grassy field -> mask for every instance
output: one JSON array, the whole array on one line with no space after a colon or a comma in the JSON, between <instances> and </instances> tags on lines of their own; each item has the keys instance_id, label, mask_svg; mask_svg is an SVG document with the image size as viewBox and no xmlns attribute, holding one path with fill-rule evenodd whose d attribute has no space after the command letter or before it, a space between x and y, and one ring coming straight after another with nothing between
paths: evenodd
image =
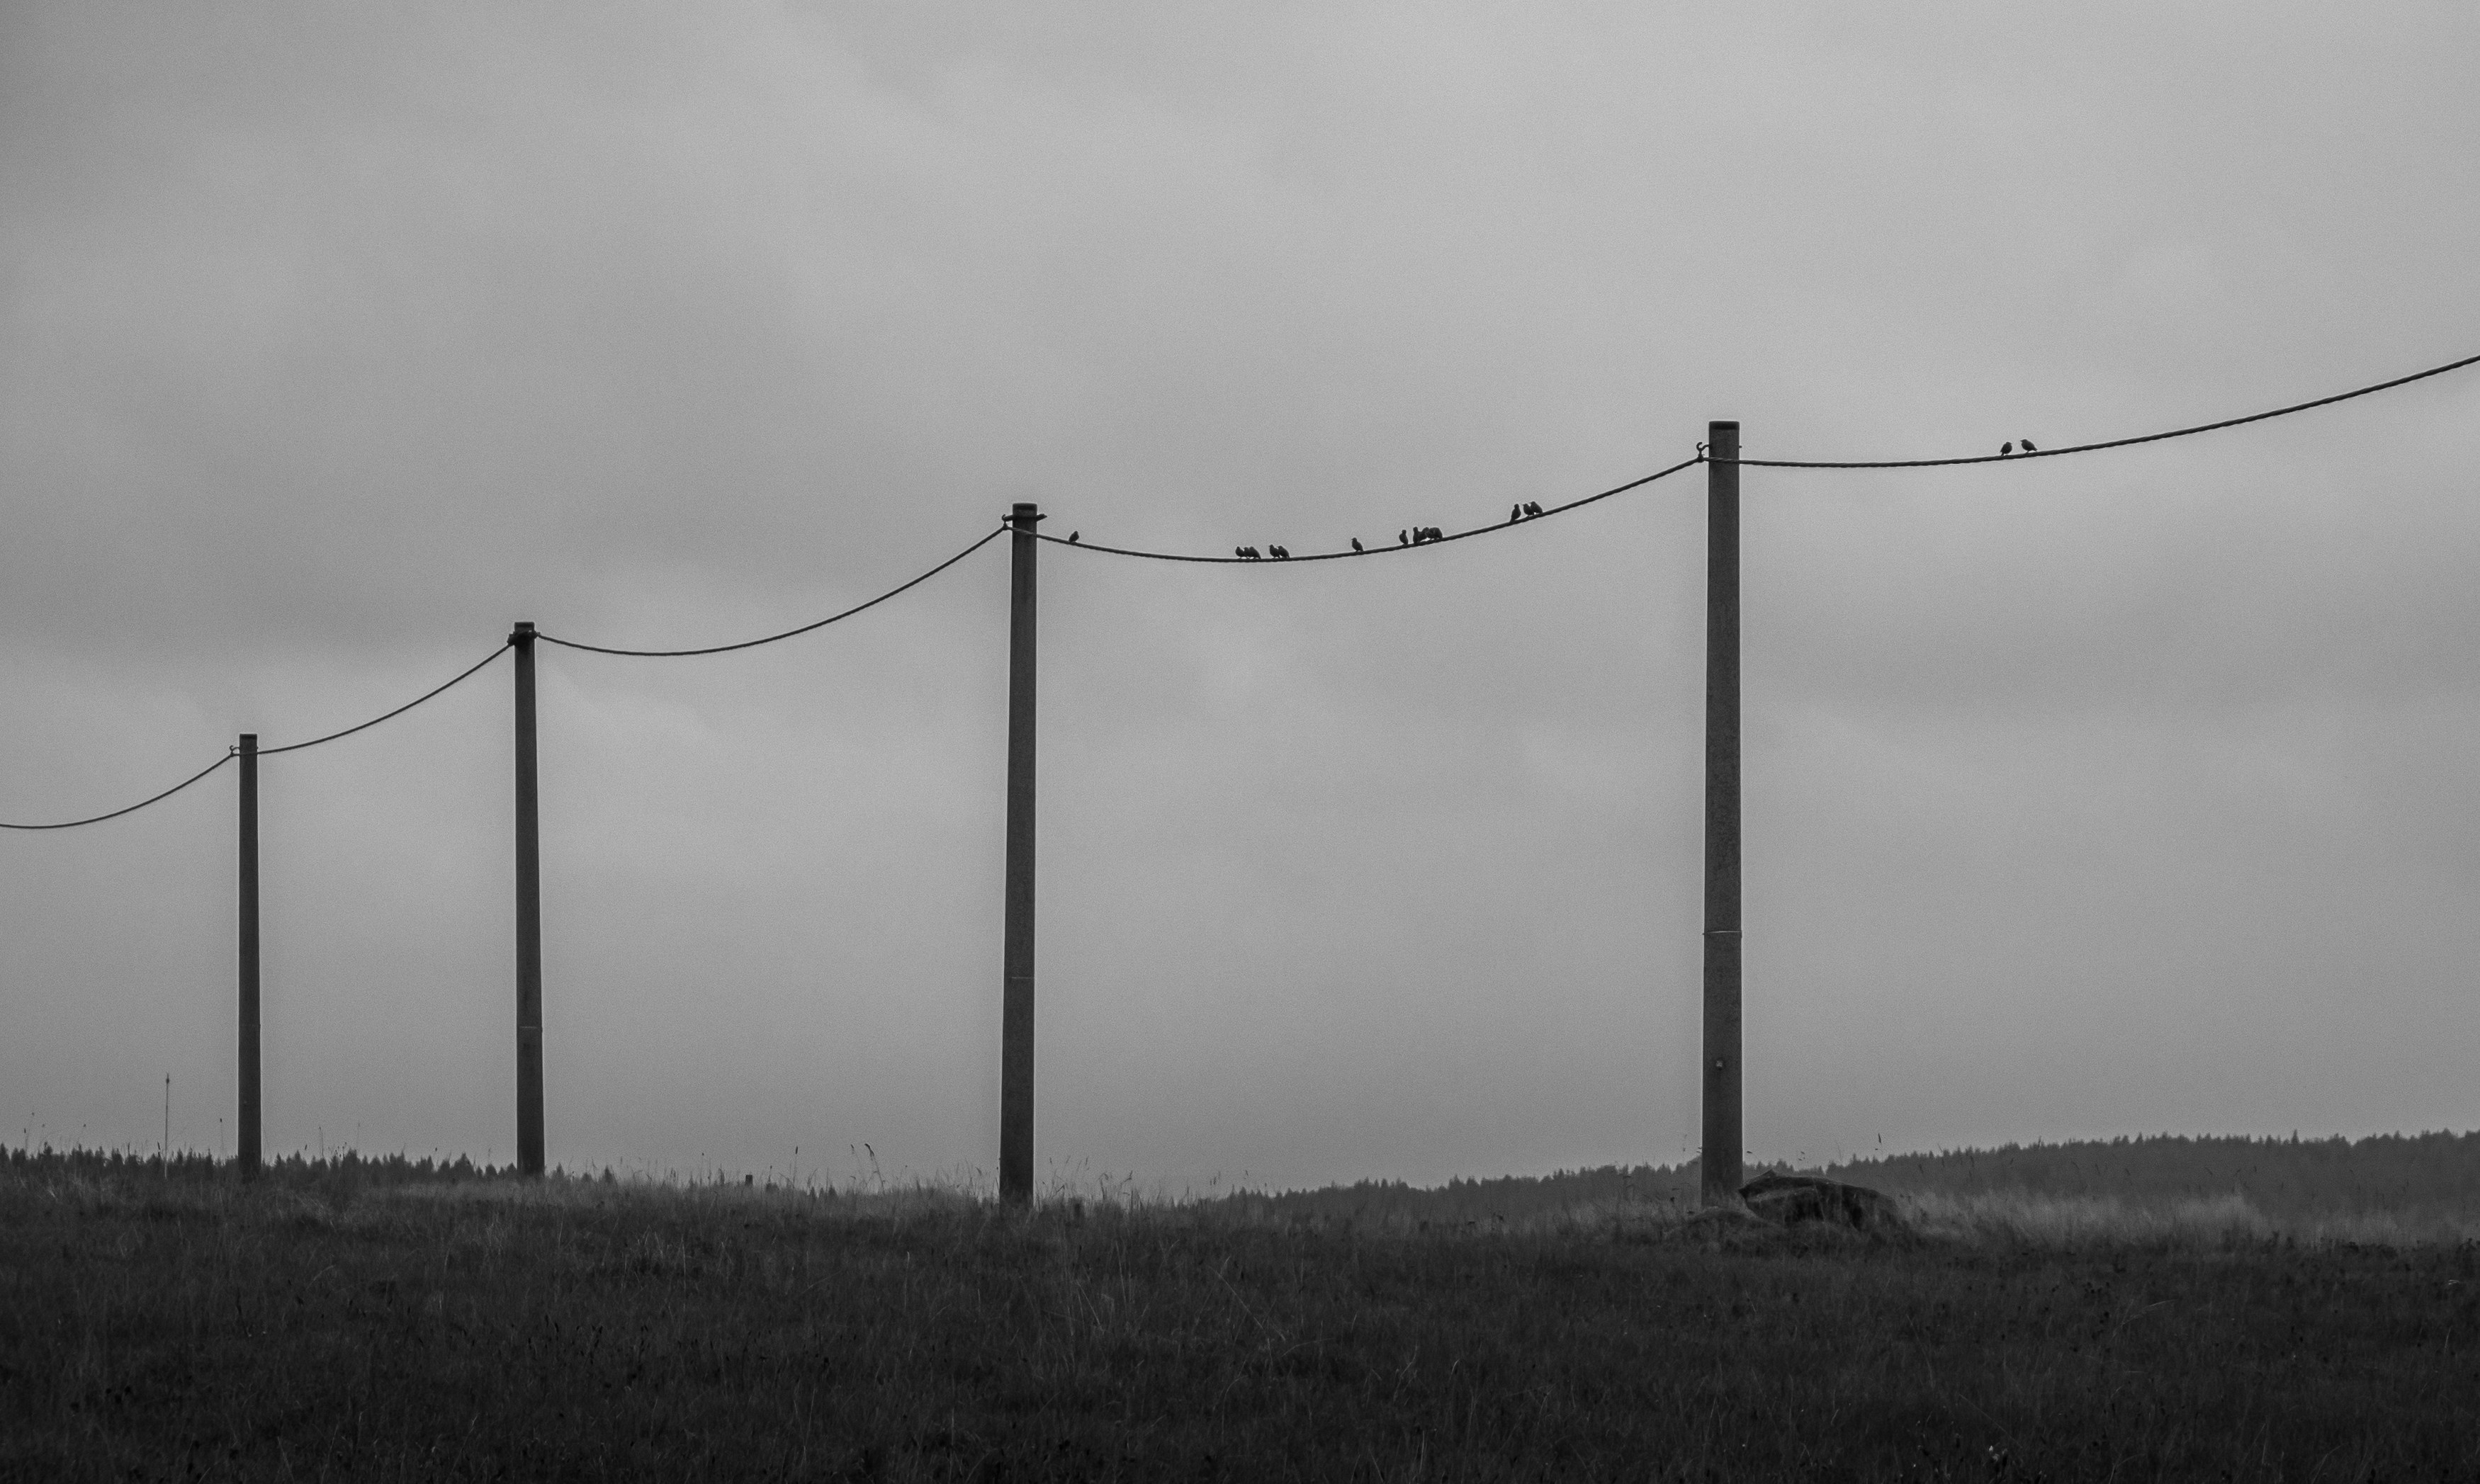
<instances>
[{"instance_id":1,"label":"grassy field","mask_svg":"<svg viewBox=\"0 0 2480 1484\"><path fill-rule=\"evenodd\" d=\"M1476 1205L1481 1185L1452 1188L1425 1209L1389 1187L1151 1206L1058 1198L1025 1215L933 1190L825 1192L560 1178L538 1183L391 1163L292 1163L246 1188L211 1164L19 1153L0 1164L0 1473L10 1478L1563 1479L2480 1479L2480 1244L2379 1226L2379 1242L2288 1229L2226 1190L2134 1206L2112 1194L1912 1190L1920 1236L1893 1242L1683 1219L1658 1180L1612 1172L1613 1196Z\"/></svg>"}]
</instances>

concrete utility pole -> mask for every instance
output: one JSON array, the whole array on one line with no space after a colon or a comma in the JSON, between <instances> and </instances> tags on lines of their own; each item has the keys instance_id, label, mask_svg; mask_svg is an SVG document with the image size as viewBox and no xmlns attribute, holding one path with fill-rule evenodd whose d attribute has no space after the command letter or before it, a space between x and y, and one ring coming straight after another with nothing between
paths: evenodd
<instances>
[{"instance_id":1,"label":"concrete utility pole","mask_svg":"<svg viewBox=\"0 0 2480 1484\"><path fill-rule=\"evenodd\" d=\"M1035 835L1036 525L1043 517L1034 503L1018 502L1011 512L1012 545L1011 628L1005 864L999 1180L1002 1199L1012 1203L1030 1202L1033 1185L1035 955Z\"/></svg>"},{"instance_id":2,"label":"concrete utility pole","mask_svg":"<svg viewBox=\"0 0 2480 1484\"><path fill-rule=\"evenodd\" d=\"M257 734L239 734L238 1013L238 1164L245 1176L255 1176L262 1167L261 1117L260 989L261 946L260 942Z\"/></svg>"},{"instance_id":3,"label":"concrete utility pole","mask_svg":"<svg viewBox=\"0 0 2480 1484\"><path fill-rule=\"evenodd\" d=\"M516 863L518 1157L520 1175L540 1176L545 1170L542 1049L542 966L540 916L536 708L533 623L518 622L509 638L515 656L515 831Z\"/></svg>"},{"instance_id":4,"label":"concrete utility pole","mask_svg":"<svg viewBox=\"0 0 2480 1484\"><path fill-rule=\"evenodd\" d=\"M1742 962L1738 553L1739 422L1709 422L1708 475L1709 524L1704 930L1703 938L1703 1075L1701 1204L1708 1209L1738 1204L1742 1173Z\"/></svg>"}]
</instances>

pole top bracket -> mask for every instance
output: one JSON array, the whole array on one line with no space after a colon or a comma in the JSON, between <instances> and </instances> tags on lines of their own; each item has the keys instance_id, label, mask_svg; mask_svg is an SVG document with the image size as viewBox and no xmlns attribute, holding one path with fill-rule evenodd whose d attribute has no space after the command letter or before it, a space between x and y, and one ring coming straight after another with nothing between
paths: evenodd
<instances>
[{"instance_id":1,"label":"pole top bracket","mask_svg":"<svg viewBox=\"0 0 2480 1484\"><path fill-rule=\"evenodd\" d=\"M1040 513L1036 504L1029 502L1017 502L1013 506L1006 523L1014 528L1030 530L1032 526L1047 517Z\"/></svg>"}]
</instances>

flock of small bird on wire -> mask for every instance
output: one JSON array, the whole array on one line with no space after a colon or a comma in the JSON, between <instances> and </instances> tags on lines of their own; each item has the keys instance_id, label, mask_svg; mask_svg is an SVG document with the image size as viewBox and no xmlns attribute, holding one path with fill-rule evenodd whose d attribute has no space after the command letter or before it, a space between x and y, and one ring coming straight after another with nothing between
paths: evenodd
<instances>
[{"instance_id":1,"label":"flock of small bird on wire","mask_svg":"<svg viewBox=\"0 0 2480 1484\"><path fill-rule=\"evenodd\" d=\"M1436 526L1410 526L1398 531L1398 546L1416 546L1445 539L1443 529ZM1234 556L1245 560L1273 559L1289 559L1292 554L1285 546L1270 543L1263 551L1253 546L1242 546L1234 548ZM1541 516L1545 512L1537 502L1527 501L1511 506L1508 525ZM1367 550L1356 536L1349 540L1353 551L1359 552Z\"/></svg>"},{"instance_id":2,"label":"flock of small bird on wire","mask_svg":"<svg viewBox=\"0 0 2480 1484\"><path fill-rule=\"evenodd\" d=\"M1443 528L1434 526L1411 526L1398 531L1398 546L1414 546L1444 540ZM1234 556L1244 560L1290 559L1291 553L1285 546L1270 543L1263 551L1253 546L1235 546ZM1511 505L1507 525L1544 515L1543 508L1534 500ZM2001 456L2013 456L2018 450L2018 441L2009 440L2002 445ZM2026 454L2039 452L2032 439L2020 439L2020 450ZM1349 539L1354 552L1366 551L1357 536ZM1078 544L1081 531L1072 531L1067 539L1070 544ZM1706 444L1699 443L1696 449L1700 455L1706 450Z\"/></svg>"}]
</instances>

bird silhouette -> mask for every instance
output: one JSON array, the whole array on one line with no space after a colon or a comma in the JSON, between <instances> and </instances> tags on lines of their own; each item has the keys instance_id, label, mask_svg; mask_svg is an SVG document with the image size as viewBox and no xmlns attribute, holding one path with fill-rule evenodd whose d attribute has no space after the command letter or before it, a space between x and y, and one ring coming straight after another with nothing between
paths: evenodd
<instances>
[{"instance_id":1,"label":"bird silhouette","mask_svg":"<svg viewBox=\"0 0 2480 1484\"><path fill-rule=\"evenodd\" d=\"M1068 539L1069 544L1077 544L1080 538L1081 532L1072 529Z\"/></svg>"},{"instance_id":2,"label":"bird silhouette","mask_svg":"<svg viewBox=\"0 0 2480 1484\"><path fill-rule=\"evenodd\" d=\"M1246 548L1235 546L1234 550L1234 557L1240 559L1245 559L1246 555Z\"/></svg>"},{"instance_id":3,"label":"bird silhouette","mask_svg":"<svg viewBox=\"0 0 2480 1484\"><path fill-rule=\"evenodd\" d=\"M1399 546L1405 545L1408 544L1408 529L1404 530L1399 530Z\"/></svg>"},{"instance_id":4,"label":"bird silhouette","mask_svg":"<svg viewBox=\"0 0 2480 1484\"><path fill-rule=\"evenodd\" d=\"M1268 550L1271 556L1278 559L1289 559L1290 555L1288 549L1282 546L1270 544Z\"/></svg>"},{"instance_id":5,"label":"bird silhouette","mask_svg":"<svg viewBox=\"0 0 2480 1484\"><path fill-rule=\"evenodd\" d=\"M2014 452L2015 445L2011 440L2004 443L2002 448L2001 456L2010 455Z\"/></svg>"},{"instance_id":6,"label":"bird silhouette","mask_svg":"<svg viewBox=\"0 0 2480 1484\"><path fill-rule=\"evenodd\" d=\"M1356 536L1351 539L1351 545L1354 551L1360 552L1364 550L1362 544Z\"/></svg>"},{"instance_id":7,"label":"bird silhouette","mask_svg":"<svg viewBox=\"0 0 2480 1484\"><path fill-rule=\"evenodd\" d=\"M2038 451L2032 441L2028 438L2020 442L2023 451L2029 453Z\"/></svg>"},{"instance_id":8,"label":"bird silhouette","mask_svg":"<svg viewBox=\"0 0 2480 1484\"><path fill-rule=\"evenodd\" d=\"M1434 526L1429 528L1429 535L1432 542L1443 541L1443 533L1442 528Z\"/></svg>"},{"instance_id":9,"label":"bird silhouette","mask_svg":"<svg viewBox=\"0 0 2480 1484\"><path fill-rule=\"evenodd\" d=\"M1529 517L1540 517L1543 513L1542 507L1537 502L1528 501L1523 504L1524 513Z\"/></svg>"},{"instance_id":10,"label":"bird silhouette","mask_svg":"<svg viewBox=\"0 0 2480 1484\"><path fill-rule=\"evenodd\" d=\"M1525 512L1522 505L1518 503L1511 506L1511 511L1508 523L1512 524L1523 519Z\"/></svg>"},{"instance_id":11,"label":"bird silhouette","mask_svg":"<svg viewBox=\"0 0 2480 1484\"><path fill-rule=\"evenodd\" d=\"M1243 547L1238 550L1238 554L1245 559L1254 560L1261 559L1261 553L1254 547Z\"/></svg>"}]
</instances>

